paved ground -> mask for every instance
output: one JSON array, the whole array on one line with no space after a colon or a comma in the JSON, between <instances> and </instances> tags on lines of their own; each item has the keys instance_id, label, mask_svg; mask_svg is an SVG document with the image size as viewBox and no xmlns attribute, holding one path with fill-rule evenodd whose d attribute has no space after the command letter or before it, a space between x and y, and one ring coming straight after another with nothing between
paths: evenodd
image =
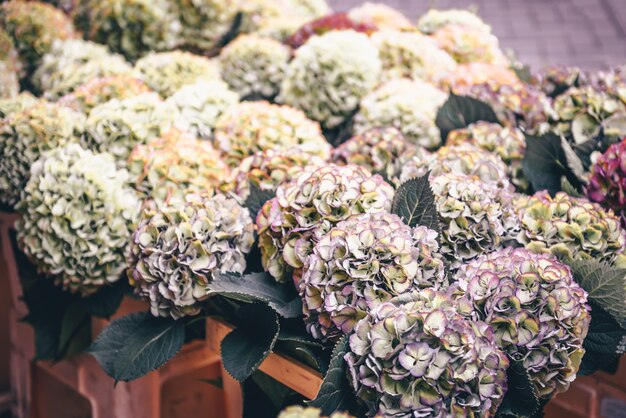
<instances>
[{"instance_id":1,"label":"paved ground","mask_svg":"<svg viewBox=\"0 0 626 418\"><path fill-rule=\"evenodd\" d=\"M413 20L431 6L439 8L477 8L480 16L491 25L503 48L513 50L521 60L534 68L549 64L577 65L584 68L602 68L613 65L626 64L626 0L429 0L378 0L386 3L402 11ZM328 0L335 10L343 10L363 2L365 0Z\"/></svg>"}]
</instances>

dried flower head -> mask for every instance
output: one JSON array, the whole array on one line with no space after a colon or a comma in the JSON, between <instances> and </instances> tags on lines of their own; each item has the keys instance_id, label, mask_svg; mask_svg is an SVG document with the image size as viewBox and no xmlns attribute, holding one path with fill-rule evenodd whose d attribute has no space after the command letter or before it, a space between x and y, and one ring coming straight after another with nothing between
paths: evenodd
<instances>
[{"instance_id":1,"label":"dried flower head","mask_svg":"<svg viewBox=\"0 0 626 418\"><path fill-rule=\"evenodd\" d=\"M364 24L383 29L408 30L412 30L414 27L410 20L399 11L383 3L378 3L366 2L352 8L348 12L348 17L353 21L359 24Z\"/></svg>"},{"instance_id":2,"label":"dried flower head","mask_svg":"<svg viewBox=\"0 0 626 418\"><path fill-rule=\"evenodd\" d=\"M269 149L284 150L296 148L321 157L325 159L329 157L331 148L322 134L318 124L308 119L303 112L288 106L281 106L262 101L258 102L243 102L231 107L218 119L214 133L216 142L219 148L225 155L225 159L230 166L236 166L246 157L260 151Z\"/></svg>"},{"instance_id":3,"label":"dried flower head","mask_svg":"<svg viewBox=\"0 0 626 418\"><path fill-rule=\"evenodd\" d=\"M376 30L375 26L364 23L358 23L354 21L345 12L333 13L305 23L290 35L284 42L294 49L298 49L308 41L312 36L319 36L332 31L341 31L350 30L367 34L371 34Z\"/></svg>"},{"instance_id":4,"label":"dried flower head","mask_svg":"<svg viewBox=\"0 0 626 418\"><path fill-rule=\"evenodd\" d=\"M473 28L487 34L491 34L491 27L484 22L478 15L468 10L458 9L450 9L446 10L430 9L428 12L421 16L417 24L419 30L425 33L432 33L443 27L450 25L461 25Z\"/></svg>"},{"instance_id":5,"label":"dried flower head","mask_svg":"<svg viewBox=\"0 0 626 418\"><path fill-rule=\"evenodd\" d=\"M314 245L338 223L354 215L365 213L376 213L390 210L394 192L393 188L377 175L372 176L366 169L354 165L340 166L330 164L321 167L305 170L291 182L279 186L275 197L264 204L257 217L257 224L259 235L259 247L261 251L263 267L278 281L283 282L289 281L294 274L297 281L306 260Z\"/></svg>"},{"instance_id":6,"label":"dried flower head","mask_svg":"<svg viewBox=\"0 0 626 418\"><path fill-rule=\"evenodd\" d=\"M13 41L9 35L0 27L0 99L14 97L18 95L20 88L19 83L19 79L22 69L18 54Z\"/></svg>"},{"instance_id":7,"label":"dried flower head","mask_svg":"<svg viewBox=\"0 0 626 418\"><path fill-rule=\"evenodd\" d=\"M19 201L21 193L29 178L32 164L41 157L44 152L72 142L77 142L82 134L84 120L82 116L69 109L51 103L26 99L26 101L21 102L24 107L20 110L16 109L0 120L0 202L13 206Z\"/></svg>"},{"instance_id":8,"label":"dried flower head","mask_svg":"<svg viewBox=\"0 0 626 418\"><path fill-rule=\"evenodd\" d=\"M312 119L318 121L326 128L333 128L341 124L357 107L360 101L374 86L380 76L381 64L377 49L366 35L350 30L328 32L321 36L315 36L296 51L294 59L289 63L281 88L279 101L303 110Z\"/></svg>"},{"instance_id":9,"label":"dried flower head","mask_svg":"<svg viewBox=\"0 0 626 418\"><path fill-rule=\"evenodd\" d=\"M564 392L575 378L584 353L583 342L586 336L590 320L587 293L574 281L569 268L549 255L537 254L522 248L515 249L507 248L483 255L460 268L455 277L463 296L471 303L473 309L469 315L470 320L485 321L493 327L498 344L512 361L520 361L530 375L539 397L547 399L557 393Z\"/></svg>"},{"instance_id":10,"label":"dried flower head","mask_svg":"<svg viewBox=\"0 0 626 418\"><path fill-rule=\"evenodd\" d=\"M124 170L117 170L113 158L107 154L95 154L75 143L50 150L32 165L31 176L22 194L22 199L17 208L22 217L17 226L17 236L20 247L41 272L51 276L67 290L86 296L109 284L119 280L126 266L124 256L139 210L140 203L135 194L127 185L128 173Z\"/></svg>"},{"instance_id":11,"label":"dried flower head","mask_svg":"<svg viewBox=\"0 0 626 418\"><path fill-rule=\"evenodd\" d=\"M431 36L434 39L438 46L448 53L459 63L482 62L508 67L510 62L500 48L498 40L495 36L480 29L470 26L455 24L448 24L436 30Z\"/></svg>"},{"instance_id":12,"label":"dried flower head","mask_svg":"<svg viewBox=\"0 0 626 418\"><path fill-rule=\"evenodd\" d=\"M369 406L371 415L378 414L383 417L493 417L507 388L506 370L509 364L503 352L498 349L493 329L481 321L470 321L457 312L455 302L445 294L429 288L417 293L401 297L380 305L368 316L359 322L350 338L350 351L345 356L349 372L349 379L358 396Z\"/></svg>"},{"instance_id":13,"label":"dried flower head","mask_svg":"<svg viewBox=\"0 0 626 418\"><path fill-rule=\"evenodd\" d=\"M254 242L254 224L247 209L243 208L233 199L221 194L211 196L189 195L182 201L176 199L156 211L145 210L138 227L132 235L130 252L128 276L138 295L149 300L152 314L156 316L179 318L198 314L202 307L202 302L207 299L212 281L221 273L243 273L246 267L245 255L249 252Z\"/></svg>"},{"instance_id":14,"label":"dried flower head","mask_svg":"<svg viewBox=\"0 0 626 418\"><path fill-rule=\"evenodd\" d=\"M291 53L289 48L278 41L252 34L253 35L241 35L223 49L220 55L220 60L223 78L233 90L243 97L264 98L269 99L275 97L278 93Z\"/></svg>"},{"instance_id":15,"label":"dried flower head","mask_svg":"<svg viewBox=\"0 0 626 418\"><path fill-rule=\"evenodd\" d=\"M437 232L422 226L411 228L396 215L383 212L357 215L340 222L317 242L305 264L300 285L306 329L313 337L324 341L335 340L343 334L351 333L357 323L376 307L394 297L423 288L439 289L447 286L444 258L438 253Z\"/></svg>"},{"instance_id":16,"label":"dried flower head","mask_svg":"<svg viewBox=\"0 0 626 418\"><path fill-rule=\"evenodd\" d=\"M182 51L172 51L170 52L150 53L136 62L135 68L138 72L141 79L151 88L159 93L162 97L167 98L173 94L184 85L191 84L201 79L211 81L220 79L219 66L216 62L205 57L196 55Z\"/></svg>"},{"instance_id":17,"label":"dried flower head","mask_svg":"<svg viewBox=\"0 0 626 418\"><path fill-rule=\"evenodd\" d=\"M435 123L436 115L439 107L445 102L447 95L432 85L421 80L395 79L383 84L362 99L359 110L354 120L354 129L357 134L376 127L394 127L400 130L408 141L420 146L430 149L438 147L441 142L440 132Z\"/></svg>"}]
</instances>

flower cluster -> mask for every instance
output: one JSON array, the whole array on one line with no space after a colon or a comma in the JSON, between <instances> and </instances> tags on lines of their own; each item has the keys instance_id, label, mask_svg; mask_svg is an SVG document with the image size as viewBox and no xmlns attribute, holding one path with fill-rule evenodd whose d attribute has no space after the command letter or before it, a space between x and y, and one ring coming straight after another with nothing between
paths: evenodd
<instances>
[{"instance_id":1,"label":"flower cluster","mask_svg":"<svg viewBox=\"0 0 626 418\"><path fill-rule=\"evenodd\" d=\"M37 1L26 1L12 0L0 4L0 26L11 38L18 53L26 75L30 75L38 66L43 55L50 51L54 41L76 38L76 33L71 21L63 12L50 5Z\"/></svg>"},{"instance_id":2,"label":"flower cluster","mask_svg":"<svg viewBox=\"0 0 626 418\"><path fill-rule=\"evenodd\" d=\"M279 21L284 25L286 20L288 20L295 24L290 32L291 34L300 26L310 21L329 14L331 10L326 0L243 0L240 5L241 11L245 14L241 27L242 32L248 33L266 30Z\"/></svg>"},{"instance_id":3,"label":"flower cluster","mask_svg":"<svg viewBox=\"0 0 626 418\"><path fill-rule=\"evenodd\" d=\"M209 81L202 79L192 84L188 84L182 87L166 100L173 105L179 110L179 116L174 123L176 127L193 135L198 138L208 140L213 139L213 131L219 118L230 108L239 102L239 95L228 88L227 84L219 80Z\"/></svg>"},{"instance_id":4,"label":"flower cluster","mask_svg":"<svg viewBox=\"0 0 626 418\"><path fill-rule=\"evenodd\" d=\"M136 62L135 67L139 74L139 77L151 88L165 98L169 97L184 85L191 84L200 79L211 80L219 80L219 66L214 62L204 57L181 51L173 51L171 52L151 53L140 59Z\"/></svg>"},{"instance_id":5,"label":"flower cluster","mask_svg":"<svg viewBox=\"0 0 626 418\"><path fill-rule=\"evenodd\" d=\"M16 48L15 47L13 41L5 31L0 28L0 99L13 97L18 95L20 89L19 82L19 78L21 71L21 66Z\"/></svg>"},{"instance_id":6,"label":"flower cluster","mask_svg":"<svg viewBox=\"0 0 626 418\"><path fill-rule=\"evenodd\" d=\"M59 99L58 103L63 106L69 107L78 112L88 115L94 107L114 99L122 100L128 98L151 92L151 89L146 86L144 82L132 75L118 75L106 77L95 78L79 86L71 93L64 96Z\"/></svg>"},{"instance_id":7,"label":"flower cluster","mask_svg":"<svg viewBox=\"0 0 626 418\"><path fill-rule=\"evenodd\" d=\"M455 277L464 298L469 301L473 309L469 315L471 320L485 321L493 327L498 344L512 361L520 361L530 375L539 397L546 399L567 389L575 377L585 351L582 344L587 332L590 320L587 294L574 280L568 267L548 255L534 253L522 248L515 249L507 248L484 255L461 268Z\"/></svg>"},{"instance_id":8,"label":"flower cluster","mask_svg":"<svg viewBox=\"0 0 626 418\"><path fill-rule=\"evenodd\" d=\"M400 181L405 181L411 178L422 176L429 172L434 176L450 173L474 177L484 182L496 183L501 189L510 189L511 185L508 176L507 165L496 155L469 143L465 143L457 145L445 146L425 158L415 157L409 161L403 166L400 177Z\"/></svg>"},{"instance_id":9,"label":"flower cluster","mask_svg":"<svg viewBox=\"0 0 626 418\"><path fill-rule=\"evenodd\" d=\"M521 81L515 73L509 68L498 65L490 64L482 62L472 62L458 65L457 64L455 71L440 81L442 85L448 88L456 89L486 83L494 83L497 85L503 85L516 86L521 84Z\"/></svg>"},{"instance_id":10,"label":"flower cluster","mask_svg":"<svg viewBox=\"0 0 626 418\"><path fill-rule=\"evenodd\" d=\"M477 122L463 129L454 130L449 133L446 144L451 145L459 145L468 143L499 156L506 165L508 174L513 184L522 190L526 190L529 182L525 179L522 167L522 161L525 150L525 138L523 133L519 129L511 127L504 127L498 124L486 122Z\"/></svg>"},{"instance_id":11,"label":"flower cluster","mask_svg":"<svg viewBox=\"0 0 626 418\"><path fill-rule=\"evenodd\" d=\"M498 348L493 329L481 321L470 321L456 311L455 302L447 295L429 288L418 293L383 303L373 310L369 316L359 322L350 338L350 350L345 357L348 367L350 381L358 396L370 406L370 413L386 417L430 416L435 417L493 417L507 388L506 368L509 364L505 355Z\"/></svg>"},{"instance_id":12,"label":"flower cluster","mask_svg":"<svg viewBox=\"0 0 626 418\"><path fill-rule=\"evenodd\" d=\"M596 89L591 86L572 87L554 99L554 112L553 129L558 133L567 137L572 136L575 143L581 143L596 136L600 129L601 122L619 111L626 111L626 103L615 97L603 91ZM622 134L626 134L625 130Z\"/></svg>"},{"instance_id":13,"label":"flower cluster","mask_svg":"<svg viewBox=\"0 0 626 418\"><path fill-rule=\"evenodd\" d=\"M416 32L406 32L388 29L378 31L372 35L372 40L378 48L383 70L383 79L405 78L414 79L422 79L436 84L449 74L454 72L457 66L455 60L446 52L439 48L433 40L426 36Z\"/></svg>"},{"instance_id":14,"label":"flower cluster","mask_svg":"<svg viewBox=\"0 0 626 418\"><path fill-rule=\"evenodd\" d=\"M278 100L302 110L312 119L318 121L326 128L334 128L341 124L357 107L360 101L375 85L380 75L381 65L377 49L366 35L350 30L329 32L321 36L315 36L296 51L294 59L288 64Z\"/></svg>"},{"instance_id":15,"label":"flower cluster","mask_svg":"<svg viewBox=\"0 0 626 418\"><path fill-rule=\"evenodd\" d=\"M207 53L213 50L223 36L227 33L231 26L238 10L237 6L238 0L204 0L200 1L188 0L172 0L172 11L180 23L181 29L178 35L180 39L178 43L183 45L187 48L199 51L203 53Z\"/></svg>"},{"instance_id":16,"label":"flower cluster","mask_svg":"<svg viewBox=\"0 0 626 418\"><path fill-rule=\"evenodd\" d=\"M275 97L279 92L280 87L291 53L289 48L276 40L269 38L264 38L257 35L241 35L221 51L220 58L222 76L231 88L243 97L257 97L269 99Z\"/></svg>"},{"instance_id":17,"label":"flower cluster","mask_svg":"<svg viewBox=\"0 0 626 418\"><path fill-rule=\"evenodd\" d=\"M285 40L285 43L294 49L298 49L308 41L312 37L322 35L328 32L335 31L341 31L350 30L367 34L370 34L376 30L376 27L366 23L358 23L354 21L345 13L340 12L327 15L306 23L299 28Z\"/></svg>"},{"instance_id":18,"label":"flower cluster","mask_svg":"<svg viewBox=\"0 0 626 418\"><path fill-rule=\"evenodd\" d=\"M474 27L455 24L450 24L442 27L434 32L431 36L436 42L438 46L448 53L459 63L482 62L507 67L508 61L505 55L500 49L498 40L495 36L480 29Z\"/></svg>"},{"instance_id":19,"label":"flower cluster","mask_svg":"<svg viewBox=\"0 0 626 418\"><path fill-rule=\"evenodd\" d=\"M22 110L16 110L0 120L0 202L13 206L20 200L20 194L29 178L31 166L44 152L69 143L78 141L82 132L84 120L82 116L69 109L42 101L26 101Z\"/></svg>"},{"instance_id":20,"label":"flower cluster","mask_svg":"<svg viewBox=\"0 0 626 418\"><path fill-rule=\"evenodd\" d=\"M396 215L383 212L357 215L339 223L317 242L305 264L300 284L305 322L308 332L314 337L324 341L333 340L352 331L359 320L363 318L377 306L395 297L422 288L441 288L447 285L444 258L438 253L437 232L422 226L411 228Z\"/></svg>"},{"instance_id":21,"label":"flower cluster","mask_svg":"<svg viewBox=\"0 0 626 418\"><path fill-rule=\"evenodd\" d=\"M473 28L487 34L491 34L491 28L480 17L468 10L456 9L443 10L431 9L421 16L417 24L418 29L423 32L429 34L434 32L441 28L450 25L460 25Z\"/></svg>"},{"instance_id":22,"label":"flower cluster","mask_svg":"<svg viewBox=\"0 0 626 418\"><path fill-rule=\"evenodd\" d=\"M118 166L125 166L129 153L135 145L146 142L150 138L159 136L171 128L177 115L176 108L172 105L161 100L159 96L154 93L146 93L137 96L121 100L115 99L95 107L90 113L86 120L84 142L85 146L91 149L112 154L118 162Z\"/></svg>"},{"instance_id":23,"label":"flower cluster","mask_svg":"<svg viewBox=\"0 0 626 418\"><path fill-rule=\"evenodd\" d=\"M294 180L278 187L276 197L265 203L257 217L259 240L263 266L277 281L286 282L294 275L298 280L306 258L311 252L314 245L337 224L351 216L366 213L376 213L391 209L391 205L394 192L393 188L377 175L372 176L365 168L350 165L340 166L331 164L320 167L305 170Z\"/></svg>"},{"instance_id":24,"label":"flower cluster","mask_svg":"<svg viewBox=\"0 0 626 418\"><path fill-rule=\"evenodd\" d=\"M233 199L220 194L211 197L196 195L188 195L183 202L176 199L156 211L145 210L138 227L132 235L128 261L129 267L128 276L138 295L149 300L152 314L158 316L178 318L199 313L210 289L210 285L217 275L228 272L243 273L246 267L245 255L249 252L254 242L254 225L247 209L243 208Z\"/></svg>"},{"instance_id":25,"label":"flower cluster","mask_svg":"<svg viewBox=\"0 0 626 418\"><path fill-rule=\"evenodd\" d=\"M226 162L232 166L236 166L244 158L257 152L269 149L283 150L296 148L327 159L330 154L330 147L322 134L318 124L310 120L300 111L287 106L280 106L261 101L259 102L243 102L230 108L218 119L214 132L216 144L225 155Z\"/></svg>"},{"instance_id":26,"label":"flower cluster","mask_svg":"<svg viewBox=\"0 0 626 418\"><path fill-rule=\"evenodd\" d=\"M177 197L181 198L190 193L207 194L211 195L227 177L228 169L210 142L197 140L176 129L172 129L159 137L151 138L144 144L137 145L130 154L128 161L128 167L136 189L143 197L152 199L159 203L165 202Z\"/></svg>"},{"instance_id":27,"label":"flower cluster","mask_svg":"<svg viewBox=\"0 0 626 418\"><path fill-rule=\"evenodd\" d=\"M86 1L84 15L80 17L84 22L86 36L91 40L106 45L114 52L124 55L127 59L134 61L150 51L167 50L174 46L177 37L179 23L172 17L167 0L103 0L101 1Z\"/></svg>"},{"instance_id":28,"label":"flower cluster","mask_svg":"<svg viewBox=\"0 0 626 418\"><path fill-rule=\"evenodd\" d=\"M545 94L529 85L525 85L521 83L513 84L504 84L494 81L490 81L482 84L453 86L453 90L457 94L470 96L489 104L495 112L500 122L505 125L522 128L532 134L543 133L548 127L548 122L554 113L551 102Z\"/></svg>"},{"instance_id":29,"label":"flower cluster","mask_svg":"<svg viewBox=\"0 0 626 418\"><path fill-rule=\"evenodd\" d=\"M566 91L571 87L580 87L588 82L586 74L579 67L550 66L545 68L533 75L532 83L537 86L546 94L551 97L557 96Z\"/></svg>"},{"instance_id":30,"label":"flower cluster","mask_svg":"<svg viewBox=\"0 0 626 418\"><path fill-rule=\"evenodd\" d=\"M622 227L626 230L626 138L619 143L611 145L599 159L595 162L586 192L589 199L602 205L612 210L621 217Z\"/></svg>"},{"instance_id":31,"label":"flower cluster","mask_svg":"<svg viewBox=\"0 0 626 418\"><path fill-rule=\"evenodd\" d=\"M348 15L350 19L358 24L363 24L382 29L391 29L407 31L413 29L414 27L410 20L398 11L383 3L374 3L366 2L349 10Z\"/></svg>"},{"instance_id":32,"label":"flower cluster","mask_svg":"<svg viewBox=\"0 0 626 418\"><path fill-rule=\"evenodd\" d=\"M261 190L266 191L274 191L280 185L293 180L306 168L321 167L326 163L324 159L293 147L292 149L282 150L268 149L245 158L233 172L232 179L227 186L223 186L227 189L234 188L234 192L244 200L249 196L251 185L255 186Z\"/></svg>"},{"instance_id":33,"label":"flower cluster","mask_svg":"<svg viewBox=\"0 0 626 418\"><path fill-rule=\"evenodd\" d=\"M619 218L614 215L612 211L606 211L597 204L590 202L583 198L576 198L559 191L553 198L544 191L529 197L522 197L516 200L516 210L521 229L517 237L518 242L534 252L548 253L569 262L575 259L595 259L610 263L616 262L623 265L626 260L626 231L621 228Z\"/></svg>"},{"instance_id":34,"label":"flower cluster","mask_svg":"<svg viewBox=\"0 0 626 418\"><path fill-rule=\"evenodd\" d=\"M435 197L435 202L442 225L442 252L449 260L453 269L459 268L463 263L473 259L482 254L501 248L509 240L513 240L519 228L511 205L512 197L510 191L498 187L496 183L490 182L484 182L473 176L450 174L445 174L431 179L430 183Z\"/></svg>"},{"instance_id":35,"label":"flower cluster","mask_svg":"<svg viewBox=\"0 0 626 418\"><path fill-rule=\"evenodd\" d=\"M104 286L120 279L125 268L124 252L139 211L139 201L133 191L127 186L128 174L123 170L117 170L113 158L107 154L95 154L74 143L49 151L33 164L30 179L24 189L21 202L17 207L22 219L17 224L17 236L20 247L41 272L51 276L67 290L85 295L89 295Z\"/></svg>"},{"instance_id":36,"label":"flower cluster","mask_svg":"<svg viewBox=\"0 0 626 418\"><path fill-rule=\"evenodd\" d=\"M26 92L23 92L14 97L1 99L0 100L0 123L2 123L2 119L6 118L13 113L20 112L35 105L38 101L38 99L30 93Z\"/></svg>"},{"instance_id":37,"label":"flower cluster","mask_svg":"<svg viewBox=\"0 0 626 418\"><path fill-rule=\"evenodd\" d=\"M375 127L394 127L400 130L408 141L420 146L430 149L438 147L441 142L440 132L435 123L436 115L439 107L445 102L447 95L443 92L430 84L420 80L394 79L383 84L362 99L359 110L354 119L354 129L358 134Z\"/></svg>"},{"instance_id":38,"label":"flower cluster","mask_svg":"<svg viewBox=\"0 0 626 418\"><path fill-rule=\"evenodd\" d=\"M429 158L430 153L423 148L407 141L403 134L396 128L389 127L385 128L372 128L346 141L335 149L332 157L333 161L339 164L352 164L362 166L374 173L381 174L386 179L396 182L406 164L413 159L420 161Z\"/></svg>"}]
</instances>

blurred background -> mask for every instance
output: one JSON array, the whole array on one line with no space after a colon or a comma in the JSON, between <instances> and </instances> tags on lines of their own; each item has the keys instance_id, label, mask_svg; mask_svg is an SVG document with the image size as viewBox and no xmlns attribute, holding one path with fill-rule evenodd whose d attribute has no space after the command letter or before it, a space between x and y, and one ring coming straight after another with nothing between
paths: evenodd
<instances>
[{"instance_id":1,"label":"blurred background","mask_svg":"<svg viewBox=\"0 0 626 418\"><path fill-rule=\"evenodd\" d=\"M492 26L494 34L499 38L503 50L513 50L520 60L535 69L548 64L575 65L585 69L599 69L626 63L626 0L439 0L435 1L421 0L377 0L385 3L401 11L413 21L430 7L444 8L472 8L488 23ZM363 0L328 0L332 7L339 12L364 2Z\"/></svg>"}]
</instances>

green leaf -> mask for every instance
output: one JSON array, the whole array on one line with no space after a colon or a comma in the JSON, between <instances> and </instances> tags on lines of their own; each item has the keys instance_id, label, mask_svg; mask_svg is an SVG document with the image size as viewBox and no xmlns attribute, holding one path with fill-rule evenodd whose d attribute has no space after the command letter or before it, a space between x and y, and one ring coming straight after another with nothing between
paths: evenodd
<instances>
[{"instance_id":1,"label":"green leaf","mask_svg":"<svg viewBox=\"0 0 626 418\"><path fill-rule=\"evenodd\" d=\"M569 166L574 164L571 154L569 162L562 145L562 141L560 137L552 133L541 136L526 135L526 149L522 164L525 176L530 182L535 191L547 190L552 195L561 190L561 179L564 175L576 188L580 185L580 181Z\"/></svg>"},{"instance_id":2,"label":"green leaf","mask_svg":"<svg viewBox=\"0 0 626 418\"><path fill-rule=\"evenodd\" d=\"M589 300L600 306L620 324L626 323L626 269L617 269L608 264L592 259L587 260L579 260L573 261L570 265L574 279L581 287L587 291Z\"/></svg>"},{"instance_id":3,"label":"green leaf","mask_svg":"<svg viewBox=\"0 0 626 418\"><path fill-rule=\"evenodd\" d=\"M228 297L245 302L260 301L267 303L273 309L284 318L294 318L302 315L302 309L301 300L294 288L293 284L287 283L278 283L266 273L252 273L241 276L229 273L221 275L211 283L210 295L216 294Z\"/></svg>"},{"instance_id":4,"label":"green leaf","mask_svg":"<svg viewBox=\"0 0 626 418\"><path fill-rule=\"evenodd\" d=\"M239 325L224 338L221 344L221 354L224 367L231 376L241 382L245 381L249 376L257 370L260 365L272 351L277 340L280 328L278 318L275 312L267 306L263 304L256 303L242 306L237 312L237 316L243 320Z\"/></svg>"},{"instance_id":5,"label":"green leaf","mask_svg":"<svg viewBox=\"0 0 626 418\"><path fill-rule=\"evenodd\" d=\"M120 305L125 294L131 290L127 280L122 279L112 285L104 287L92 296L81 299L83 306L94 316L101 318L109 318L116 312Z\"/></svg>"},{"instance_id":6,"label":"green leaf","mask_svg":"<svg viewBox=\"0 0 626 418\"><path fill-rule=\"evenodd\" d=\"M243 394L243 418L276 418L282 409L289 405L301 403L302 396L264 373L257 371L251 377L242 384Z\"/></svg>"},{"instance_id":7,"label":"green leaf","mask_svg":"<svg viewBox=\"0 0 626 418\"><path fill-rule=\"evenodd\" d=\"M333 412L340 411L348 411L354 414L358 407L356 397L347 379L346 363L344 359L345 354L349 351L349 340L348 336L343 336L336 345L333 351L328 371L324 379L317 396L314 400L307 402L309 406L320 408L323 415L330 416Z\"/></svg>"},{"instance_id":8,"label":"green leaf","mask_svg":"<svg viewBox=\"0 0 626 418\"><path fill-rule=\"evenodd\" d=\"M449 97L439 110L436 117L436 124L440 131L442 140L444 144L450 131L464 128L478 121L483 121L495 123L499 123L496 114L488 104L474 98L466 96L460 96L450 93Z\"/></svg>"},{"instance_id":9,"label":"green leaf","mask_svg":"<svg viewBox=\"0 0 626 418\"><path fill-rule=\"evenodd\" d=\"M95 357L106 373L117 381L129 381L139 378L160 367L175 355L183 345L185 337L185 321L168 318L157 318L146 312L131 314L115 320L99 335L88 351L91 355Z\"/></svg>"},{"instance_id":10,"label":"green leaf","mask_svg":"<svg viewBox=\"0 0 626 418\"><path fill-rule=\"evenodd\" d=\"M268 190L261 190L258 185L250 181L250 192L249 196L245 199L244 205L249 211L253 221L256 220L257 215L260 210L264 204L275 196L275 192Z\"/></svg>"},{"instance_id":11,"label":"green leaf","mask_svg":"<svg viewBox=\"0 0 626 418\"><path fill-rule=\"evenodd\" d=\"M59 353L64 354L68 356L76 354L88 348L90 343L90 337L82 341L73 341L78 337L84 337L86 331L89 336L90 326L90 316L88 311L84 308L83 304L78 301L68 307L65 313L61 324L61 328L59 338ZM70 347L72 348L71 353L67 352Z\"/></svg>"},{"instance_id":12,"label":"green leaf","mask_svg":"<svg viewBox=\"0 0 626 418\"><path fill-rule=\"evenodd\" d=\"M594 373L599 370L611 372L615 370L615 363L623 353L624 345L626 342L626 327L616 321L614 317L592 300L589 304L592 309L589 330L583 344L585 351L578 374L581 375L589 375Z\"/></svg>"},{"instance_id":13,"label":"green leaf","mask_svg":"<svg viewBox=\"0 0 626 418\"><path fill-rule=\"evenodd\" d=\"M394 197L392 208L392 212L402 218L406 224L412 227L423 225L440 233L439 216L435 204L435 199L428 180L430 172L421 177L410 179L399 186Z\"/></svg>"},{"instance_id":14,"label":"green leaf","mask_svg":"<svg viewBox=\"0 0 626 418\"><path fill-rule=\"evenodd\" d=\"M579 198L584 196L581 192L570 183L567 179L563 177L562 179L561 186L561 190L566 193L570 196Z\"/></svg>"},{"instance_id":15,"label":"green leaf","mask_svg":"<svg viewBox=\"0 0 626 418\"><path fill-rule=\"evenodd\" d=\"M534 417L541 407L541 403L537 395L530 377L522 362L518 361L512 361L507 371L507 375L508 389L497 412L496 417L502 418L506 417L527 418Z\"/></svg>"}]
</instances>

